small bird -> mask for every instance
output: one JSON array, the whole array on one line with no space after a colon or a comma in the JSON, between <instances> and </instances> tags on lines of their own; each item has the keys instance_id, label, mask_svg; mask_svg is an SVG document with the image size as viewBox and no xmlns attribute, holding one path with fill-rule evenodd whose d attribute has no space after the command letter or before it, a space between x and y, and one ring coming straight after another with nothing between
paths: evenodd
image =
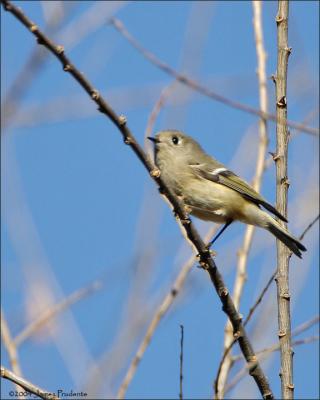
<instances>
[{"instance_id":1,"label":"small bird","mask_svg":"<svg viewBox=\"0 0 320 400\"><path fill-rule=\"evenodd\" d=\"M155 144L155 162L161 173L163 180L176 195L181 198L192 215L203 220L224 223L223 228L214 239L210 242L210 246L232 222L237 220L247 224L258 226L267 230L286 245L292 252L300 258L306 249L302 243L293 236L272 217L262 207L272 213L281 220L287 222L286 218L270 204L246 182L219 162L207 154L193 138L177 130L166 130L158 133L153 137L147 138Z\"/></svg>"}]
</instances>

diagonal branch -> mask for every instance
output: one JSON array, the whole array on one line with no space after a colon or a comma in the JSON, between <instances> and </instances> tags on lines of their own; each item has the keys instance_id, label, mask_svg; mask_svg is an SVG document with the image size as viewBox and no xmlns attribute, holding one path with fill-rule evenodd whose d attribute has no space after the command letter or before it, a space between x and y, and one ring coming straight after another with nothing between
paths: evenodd
<instances>
[{"instance_id":1,"label":"diagonal branch","mask_svg":"<svg viewBox=\"0 0 320 400\"><path fill-rule=\"evenodd\" d=\"M230 107L258 116L267 120L277 121L277 116L273 114L267 113L255 108L233 100L215 92L202 85L188 76L180 73L170 66L158 58L151 52L143 47L130 33L119 19L111 18L110 23L127 39L129 43L149 61L167 74L173 77L178 81L207 97L222 103ZM313 128L293 121L281 120L280 122L289 126L297 130L299 130L312 135L319 135L319 129Z\"/></svg>"},{"instance_id":2,"label":"diagonal branch","mask_svg":"<svg viewBox=\"0 0 320 400\"><path fill-rule=\"evenodd\" d=\"M171 204L178 220L184 229L189 240L193 245L199 255L199 260L200 264L208 273L223 306L223 310L228 316L232 324L234 332L234 336L237 337L241 350L245 358L248 363L255 362L250 368L250 374L255 381L264 399L269 399L273 397L268 381L261 368L248 337L242 323L242 319L236 308L220 273L214 261L199 234L192 223L181 201L172 193L163 180L158 169L154 165L150 159L145 153L132 134L126 123L126 118L123 116L118 116L108 103L101 97L99 93L92 85L86 77L72 64L70 59L66 56L63 46L54 44L22 11L7 0L1 0L5 10L10 12L13 15L36 37L39 44L43 45L61 62L64 71L69 73L83 88L97 105L100 112L104 114L109 118L122 134L125 144L129 145L150 174L150 175Z\"/></svg>"}]
</instances>

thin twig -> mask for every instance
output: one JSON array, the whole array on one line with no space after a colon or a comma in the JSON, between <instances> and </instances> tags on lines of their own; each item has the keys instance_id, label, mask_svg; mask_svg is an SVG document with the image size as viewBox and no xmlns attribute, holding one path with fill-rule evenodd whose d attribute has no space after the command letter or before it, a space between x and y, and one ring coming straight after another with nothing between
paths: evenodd
<instances>
[{"instance_id":1,"label":"thin twig","mask_svg":"<svg viewBox=\"0 0 320 400\"><path fill-rule=\"evenodd\" d=\"M244 322L245 326L248 323L256 309L261 302L266 293L274 280L276 275L276 269L273 274L272 274L267 282L267 283L261 292L253 305L249 310L248 314Z\"/></svg>"},{"instance_id":2,"label":"thin twig","mask_svg":"<svg viewBox=\"0 0 320 400\"><path fill-rule=\"evenodd\" d=\"M70 307L70 306L88 296L102 288L102 283L98 281L91 283L88 287L79 289L72 293L60 302L54 305L40 315L37 319L33 321L20 332L13 340L13 341L17 347L20 345L37 331L49 322L59 314Z\"/></svg>"},{"instance_id":3,"label":"thin twig","mask_svg":"<svg viewBox=\"0 0 320 400\"><path fill-rule=\"evenodd\" d=\"M49 392L20 377L9 370L1 366L1 377L5 379L7 379L13 382L21 387L27 391L45 400L58 400L58 397L55 396L55 394Z\"/></svg>"},{"instance_id":4,"label":"thin twig","mask_svg":"<svg viewBox=\"0 0 320 400\"><path fill-rule=\"evenodd\" d=\"M273 114L263 112L255 108L230 99L211 90L184 74L180 73L170 66L158 58L151 52L143 47L129 32L121 21L116 18L111 18L109 21L128 41L134 48L148 60L157 67L180 82L205 96L222 103L228 106L260 117L272 121L277 121L277 116ZM293 128L312 135L319 135L319 129L313 128L293 121L283 120L283 123Z\"/></svg>"},{"instance_id":5,"label":"thin twig","mask_svg":"<svg viewBox=\"0 0 320 400\"><path fill-rule=\"evenodd\" d=\"M267 86L266 63L266 53L264 47L262 20L262 2L258 1L253 1L253 22L255 37L257 60L257 73L259 85L259 102L261 111L266 115L268 112L268 99ZM249 254L255 229L254 225L248 225L246 228L242 245L238 252L238 259L233 294L235 306L239 309L244 286L247 279L247 266ZM264 117L259 120L259 140L258 153L256 163L255 175L253 181L253 187L258 193L261 187L269 139L267 131L267 121ZM221 400L224 396L224 390L228 377L229 372L232 365L232 357L230 351L225 351L223 355L223 360L219 367L218 379L214 384L216 398ZM232 329L228 321L225 329L224 346L224 350L231 348L234 340L232 333Z\"/></svg>"},{"instance_id":6,"label":"thin twig","mask_svg":"<svg viewBox=\"0 0 320 400\"><path fill-rule=\"evenodd\" d=\"M223 310L228 316L231 321L235 335L238 339L239 345L247 362L249 363L256 360L256 356L243 326L241 316L235 307L232 299L214 260L211 256L199 234L191 221L183 204L172 192L166 185L161 176L160 171L156 167L137 142L127 125L125 116L118 116L106 101L101 96L98 91L94 88L86 77L72 64L70 59L65 54L63 46L58 46L39 30L38 26L31 21L20 9L16 7L8 0L1 0L5 10L14 15L37 39L39 44L44 45L62 63L64 72L69 72L90 96L95 103L99 106L99 111L107 116L114 124L122 134L125 144L129 145L148 171L153 179L158 185L161 191L171 203L177 218L184 228L188 238L195 248L199 256L200 265L207 271L223 306ZM263 397L269 399L273 397L268 381L261 368L258 362L250 369L250 374L255 381Z\"/></svg>"},{"instance_id":7,"label":"thin twig","mask_svg":"<svg viewBox=\"0 0 320 400\"><path fill-rule=\"evenodd\" d=\"M276 90L276 107L277 121L276 130L277 136L276 156L274 157L276 164L276 207L282 215L287 216L288 193L289 184L287 167L288 145L289 137L287 125L278 123L287 119L287 77L288 59L291 52L288 43L288 27L289 5L288 0L278 0L278 10L276 18L277 30L277 42L278 50L277 71L274 79ZM294 395L293 370L293 353L291 345L291 327L290 304L289 279L289 265L290 253L287 248L281 241L277 240L277 273L276 277L277 289L278 317L278 335L280 343L281 365L280 375L281 383L281 391L283 399L292 399ZM282 226L286 226L284 222L278 221Z\"/></svg>"},{"instance_id":8,"label":"thin twig","mask_svg":"<svg viewBox=\"0 0 320 400\"><path fill-rule=\"evenodd\" d=\"M182 400L183 398L183 355L184 337L184 326L182 325L180 325L181 332L180 347L180 384L179 399Z\"/></svg>"},{"instance_id":9,"label":"thin twig","mask_svg":"<svg viewBox=\"0 0 320 400\"><path fill-rule=\"evenodd\" d=\"M306 234L313 226L319 219L320 217L320 213L317 217L316 216L312 222L310 222L310 223L305 229L301 235L299 236L299 240L302 240Z\"/></svg>"},{"instance_id":10,"label":"thin twig","mask_svg":"<svg viewBox=\"0 0 320 400\"><path fill-rule=\"evenodd\" d=\"M250 320L272 283L275 278L277 273L277 268L272 274L251 308L250 309L247 316L244 321L243 325L246 326ZM221 369L225 359L235 343L236 343L236 339L233 339L229 346L225 349L219 364L214 384L215 393L217 393L218 389L219 376L221 372ZM315 224L319 220L320 216L319 214L318 216L314 218L312 222L307 226L299 237L299 240L302 240L306 234ZM231 368L236 358L231 358Z\"/></svg>"}]
</instances>

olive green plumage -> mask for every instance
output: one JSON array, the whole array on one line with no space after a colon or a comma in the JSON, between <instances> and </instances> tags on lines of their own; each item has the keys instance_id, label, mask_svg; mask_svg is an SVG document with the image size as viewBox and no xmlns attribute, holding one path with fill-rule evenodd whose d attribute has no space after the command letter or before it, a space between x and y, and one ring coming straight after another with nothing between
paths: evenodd
<instances>
[{"instance_id":1,"label":"olive green plumage","mask_svg":"<svg viewBox=\"0 0 320 400\"><path fill-rule=\"evenodd\" d=\"M238 220L247 224L255 225L266 229L280 240L301 259L301 251L306 251L305 247L270 215L261 209L261 206L283 221L287 222L286 218L268 202L246 182L215 159L207 154L193 138L175 130L160 131L154 138L148 138L155 143L155 161L165 182L175 194L183 199L193 215L199 218L228 225L233 221Z\"/></svg>"}]
</instances>

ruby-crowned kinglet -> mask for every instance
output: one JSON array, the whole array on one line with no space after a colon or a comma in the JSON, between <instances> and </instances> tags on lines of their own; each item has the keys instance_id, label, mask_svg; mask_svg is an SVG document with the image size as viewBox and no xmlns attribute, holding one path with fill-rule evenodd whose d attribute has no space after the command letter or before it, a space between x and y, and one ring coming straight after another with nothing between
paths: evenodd
<instances>
[{"instance_id":1,"label":"ruby-crowned kinglet","mask_svg":"<svg viewBox=\"0 0 320 400\"><path fill-rule=\"evenodd\" d=\"M223 165L207 154L195 140L179 131L173 130L160 131L155 137L148 137L155 144L155 163L160 170L162 178L171 190L182 199L192 215L201 219L225 224L223 229L214 241L229 224L236 220L266 229L281 241L295 254L301 258L301 251L306 251L305 247L273 218L266 212L262 210L261 206L272 213L280 219L287 222L283 216L247 183Z\"/></svg>"}]
</instances>

